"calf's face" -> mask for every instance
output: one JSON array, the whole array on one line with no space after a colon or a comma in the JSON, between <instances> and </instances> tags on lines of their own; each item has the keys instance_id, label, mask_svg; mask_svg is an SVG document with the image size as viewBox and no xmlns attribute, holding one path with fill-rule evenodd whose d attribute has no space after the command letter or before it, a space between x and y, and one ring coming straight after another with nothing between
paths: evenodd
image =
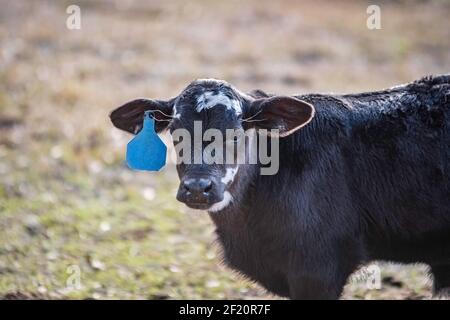
<instances>
[{"instance_id":1,"label":"calf's face","mask_svg":"<svg viewBox=\"0 0 450 320\"><path fill-rule=\"evenodd\" d=\"M110 115L111 120L116 127L134 134L141 130L145 111L150 111L156 123L157 133L168 129L172 135L178 159L177 170L180 180L177 199L192 208L206 210L212 212L221 210L230 204L233 199L231 187L237 178L240 165L238 159L239 149L248 155L250 144L244 133L252 129L263 130L273 138L284 137L294 132L310 122L314 115L314 106L295 98L283 96L257 97L240 92L224 81L210 79L193 81L177 97L167 100L136 99L117 108Z\"/></svg>"}]
</instances>

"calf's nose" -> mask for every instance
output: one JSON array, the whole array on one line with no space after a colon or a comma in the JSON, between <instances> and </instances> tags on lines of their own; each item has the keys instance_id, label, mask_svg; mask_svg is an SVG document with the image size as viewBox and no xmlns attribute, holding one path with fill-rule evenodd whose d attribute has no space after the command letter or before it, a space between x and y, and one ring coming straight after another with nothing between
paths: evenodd
<instances>
[{"instance_id":1,"label":"calf's nose","mask_svg":"<svg viewBox=\"0 0 450 320\"><path fill-rule=\"evenodd\" d=\"M191 195L196 197L200 197L200 198L207 195L212 188L212 182L210 179L204 178L191 178L189 179L188 179L183 182L183 186L187 192L191 193Z\"/></svg>"}]
</instances>

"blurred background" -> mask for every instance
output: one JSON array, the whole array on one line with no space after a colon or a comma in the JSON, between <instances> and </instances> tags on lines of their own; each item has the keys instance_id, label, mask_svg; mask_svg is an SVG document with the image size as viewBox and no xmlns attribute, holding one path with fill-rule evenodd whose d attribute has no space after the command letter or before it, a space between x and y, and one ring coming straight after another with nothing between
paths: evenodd
<instances>
[{"instance_id":1,"label":"blurred background","mask_svg":"<svg viewBox=\"0 0 450 320\"><path fill-rule=\"evenodd\" d=\"M292 0L208 1L129 1L0 1L0 297L7 299L24 298L101 299L116 298L139 299L214 298L276 298L220 264L220 250L214 241L214 228L206 213L193 212L174 200L178 179L172 165L157 173L139 173L130 171L124 164L125 146L131 136L112 127L107 114L114 108L135 97L167 98L177 95L192 79L212 77L227 80L243 91L257 88L283 94L314 92L351 92L375 90L414 80L428 74L448 73L450 69L450 1L296 1ZM381 264L382 290L369 290L364 281L349 281L343 297L347 299L419 299L432 297L426 266ZM81 9L81 30L70 30L66 27L67 7L76 3ZM377 3L381 9L381 30L367 29L367 6Z\"/></svg>"}]
</instances>

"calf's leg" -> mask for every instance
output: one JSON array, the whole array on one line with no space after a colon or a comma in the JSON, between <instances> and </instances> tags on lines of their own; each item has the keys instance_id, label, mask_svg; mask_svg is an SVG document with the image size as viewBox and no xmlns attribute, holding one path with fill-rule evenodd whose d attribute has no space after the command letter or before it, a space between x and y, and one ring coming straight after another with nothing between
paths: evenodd
<instances>
[{"instance_id":1,"label":"calf's leg","mask_svg":"<svg viewBox=\"0 0 450 320\"><path fill-rule=\"evenodd\" d=\"M293 268L288 276L289 288L289 295L291 299L308 300L334 300L339 299L348 278L361 261L356 254L346 254L341 250L337 250L334 256L329 255L320 257L316 253L313 257L305 258L303 264Z\"/></svg>"},{"instance_id":2,"label":"calf's leg","mask_svg":"<svg viewBox=\"0 0 450 320\"><path fill-rule=\"evenodd\" d=\"M298 275L291 278L289 288L291 289L289 294L291 299L302 300L335 300L339 298L341 294L344 285L341 283L335 283L330 279L321 278L316 275Z\"/></svg>"},{"instance_id":3,"label":"calf's leg","mask_svg":"<svg viewBox=\"0 0 450 320\"><path fill-rule=\"evenodd\" d=\"M433 294L436 295L443 295L450 296L450 264L440 264L438 265L431 265L431 271L433 275L434 280L433 283Z\"/></svg>"}]
</instances>

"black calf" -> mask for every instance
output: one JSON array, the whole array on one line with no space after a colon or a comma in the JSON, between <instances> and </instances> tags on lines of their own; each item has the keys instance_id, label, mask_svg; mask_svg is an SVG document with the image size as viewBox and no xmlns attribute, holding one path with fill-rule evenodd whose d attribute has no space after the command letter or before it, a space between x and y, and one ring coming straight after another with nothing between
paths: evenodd
<instances>
[{"instance_id":1,"label":"black calf","mask_svg":"<svg viewBox=\"0 0 450 320\"><path fill-rule=\"evenodd\" d=\"M169 126L188 127L192 119L202 119L212 126L241 126L248 130L250 125L242 120L249 115L258 121L251 124L255 129L275 127L281 129L279 170L276 175L266 176L259 174L259 165L239 165L236 176L232 176L221 189L229 197L219 196L220 204L207 209L217 228L217 235L222 245L225 262L276 294L296 299L335 299L339 297L350 274L359 266L372 260L388 260L406 263L421 262L429 264L434 277L435 292L450 289L450 74L424 79L388 90L358 94L338 95L308 94L289 98L267 95L260 91L246 96L222 81L205 80L194 82L180 96L160 105L161 101L150 103L151 108L173 112L175 118ZM128 119L125 114L143 105L133 101L112 113L113 123L122 128L133 128L140 124L141 118ZM229 168L205 166L198 170L179 165L180 180L185 181L193 170L199 178L224 175ZM216 102L208 105L209 98Z\"/></svg>"}]
</instances>

